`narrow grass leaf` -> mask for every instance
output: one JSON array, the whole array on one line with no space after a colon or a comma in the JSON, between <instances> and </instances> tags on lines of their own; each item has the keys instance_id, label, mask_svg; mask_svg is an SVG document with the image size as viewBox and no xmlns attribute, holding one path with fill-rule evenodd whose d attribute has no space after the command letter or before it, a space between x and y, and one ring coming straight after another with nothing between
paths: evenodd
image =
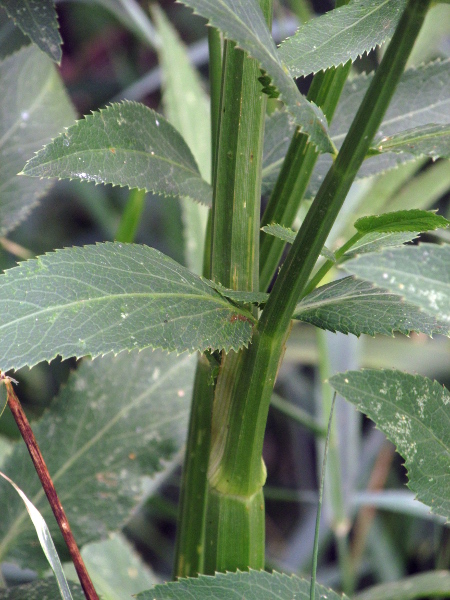
<instances>
[{"instance_id":1,"label":"narrow grass leaf","mask_svg":"<svg viewBox=\"0 0 450 600\"><path fill-rule=\"evenodd\" d=\"M450 158L450 124L442 125L429 124L411 129L389 136L376 139L372 147L378 152L383 153L387 152L404 153L408 153L417 156L427 156L435 160L439 158Z\"/></svg>"},{"instance_id":2,"label":"narrow grass leaf","mask_svg":"<svg viewBox=\"0 0 450 600\"><path fill-rule=\"evenodd\" d=\"M136 188L167 196L184 196L196 201L209 205L211 201L211 188L201 177L191 152L181 136L165 118L140 103L126 101L119 104L113 104L78 121L41 150L25 164L22 174L42 178L67 178Z\"/></svg>"},{"instance_id":3,"label":"narrow grass leaf","mask_svg":"<svg viewBox=\"0 0 450 600\"><path fill-rule=\"evenodd\" d=\"M357 256L344 264L343 268L357 277L371 282L380 287L402 296L409 302L420 307L440 321L446 323L450 323L450 245L421 244L417 246L405 246Z\"/></svg>"},{"instance_id":4,"label":"narrow grass leaf","mask_svg":"<svg viewBox=\"0 0 450 600\"><path fill-rule=\"evenodd\" d=\"M230 600L236 598L244 598L248 600L293 600L310 600L310 582L294 575L290 576L273 572L257 571L251 570L247 572L240 572L223 574L218 572L215 576L200 575L198 578L180 579L176 582L172 582L156 586L150 590L137 594L137 600L188 600L194 598L198 600ZM316 600L347 600L347 596L336 593L322 585L316 584Z\"/></svg>"},{"instance_id":5,"label":"narrow grass leaf","mask_svg":"<svg viewBox=\"0 0 450 600\"><path fill-rule=\"evenodd\" d=\"M262 69L266 72L280 93L280 97L298 125L311 139L321 152L333 152L333 146L329 138L327 122L322 112L316 105L309 103L299 91L287 68L280 59L279 54L259 6L256 0L182 0L182 2L193 9L195 13L208 19L209 23L220 30L226 38L236 42L238 46L252 57L257 60Z\"/></svg>"},{"instance_id":6,"label":"narrow grass leaf","mask_svg":"<svg viewBox=\"0 0 450 600\"><path fill-rule=\"evenodd\" d=\"M412 332L424 333L430 336L435 334L450 335L450 323L438 321L435 317L429 315L413 304L405 302L402 297L373 286L370 282L347 277L320 287L305 297L296 307L293 318L301 321L310 323L325 330L358 336L365 334L373 336L380 334L392 336L396 331L408 335Z\"/></svg>"},{"instance_id":7,"label":"narrow grass leaf","mask_svg":"<svg viewBox=\"0 0 450 600\"><path fill-rule=\"evenodd\" d=\"M399 232L424 232L447 227L450 225L450 221L432 211L427 211L416 209L407 210L385 213L381 215L362 217L355 222L354 226L359 233L369 233L378 232L382 233Z\"/></svg>"},{"instance_id":8,"label":"narrow grass leaf","mask_svg":"<svg viewBox=\"0 0 450 600\"><path fill-rule=\"evenodd\" d=\"M43 360L50 361L58 354L64 358L90 355L94 357L111 352L117 353L126 349L161 348L168 351L191 352L213 349L236 350L249 342L254 321L250 313L233 305L203 280L157 250L145 246L130 244L107 243L57 251L26 262L0 276L0 365L3 371L27 365L31 366Z\"/></svg>"},{"instance_id":9,"label":"narrow grass leaf","mask_svg":"<svg viewBox=\"0 0 450 600\"><path fill-rule=\"evenodd\" d=\"M432 512L450 519L450 498L448 492L450 485L450 475L448 467L450 463L450 441L448 433L450 429L450 392L437 382L424 377L392 370L362 370L336 374L330 379L330 383L337 392L371 418L377 426L396 445L398 452L404 457L409 479L408 487L415 492L418 499L431 508Z\"/></svg>"},{"instance_id":10,"label":"narrow grass leaf","mask_svg":"<svg viewBox=\"0 0 450 600\"><path fill-rule=\"evenodd\" d=\"M55 575L62 600L73 600L66 578L64 574L60 560L47 525L41 514L20 488L7 476L0 471L0 476L5 480L9 482L19 495L25 505L27 511L33 524L41 546L47 560Z\"/></svg>"},{"instance_id":11,"label":"narrow grass leaf","mask_svg":"<svg viewBox=\"0 0 450 600\"><path fill-rule=\"evenodd\" d=\"M33 45L22 49L0 63L0 88L2 92L0 109L0 235L4 235L25 218L32 208L51 186L50 182L16 176L28 158L44 144L48 142L65 126L70 124L75 118L75 113L56 68L49 58Z\"/></svg>"},{"instance_id":12,"label":"narrow grass leaf","mask_svg":"<svg viewBox=\"0 0 450 600\"><path fill-rule=\"evenodd\" d=\"M59 32L57 16L53 0L1 0L0 4L4 7L10 17L21 30L25 34L45 53L54 61L58 63L61 61L62 53L61 48L62 40Z\"/></svg>"},{"instance_id":13,"label":"narrow grass leaf","mask_svg":"<svg viewBox=\"0 0 450 600\"><path fill-rule=\"evenodd\" d=\"M406 4L406 0L353 0L346 5L331 11L306 23L291 37L282 43L279 49L280 57L295 77L305 76L318 71L341 65L350 60L354 60L389 39L393 33Z\"/></svg>"},{"instance_id":14,"label":"narrow grass leaf","mask_svg":"<svg viewBox=\"0 0 450 600\"><path fill-rule=\"evenodd\" d=\"M167 355L157 351L145 350L141 352L125 353L117 357L110 355L94 361L85 360L70 377L67 384L39 422L34 424L33 429L78 544L82 545L105 538L111 532L121 528L141 498L146 478L160 476L170 469L169 461L180 449L185 439L195 365L195 357ZM14 491L4 484L0 488L0 561L8 557L19 564L40 570L45 567L44 558L35 543L35 535L24 508L14 501ZM5 462L3 470L27 490L29 497L46 519L57 548L64 548L63 540L24 445L19 443Z\"/></svg>"}]
</instances>

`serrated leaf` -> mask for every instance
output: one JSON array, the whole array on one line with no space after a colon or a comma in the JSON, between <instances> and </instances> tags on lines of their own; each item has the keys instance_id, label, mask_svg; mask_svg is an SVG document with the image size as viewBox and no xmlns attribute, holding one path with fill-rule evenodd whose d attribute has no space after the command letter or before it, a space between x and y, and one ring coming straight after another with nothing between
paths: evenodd
<instances>
[{"instance_id":1,"label":"serrated leaf","mask_svg":"<svg viewBox=\"0 0 450 600\"><path fill-rule=\"evenodd\" d=\"M213 289L217 290L220 294L226 298L230 299L235 302L250 303L258 305L263 304L267 301L269 294L264 292L254 291L249 291L233 290L225 287L218 283L209 280L205 280ZM235 317L238 318L246 318L242 316L243 317Z\"/></svg>"},{"instance_id":2,"label":"serrated leaf","mask_svg":"<svg viewBox=\"0 0 450 600\"><path fill-rule=\"evenodd\" d=\"M356 280L350 276L320 287L305 297L296 307L293 318L309 323L326 330L359 336L364 333L373 336L377 334L392 335L397 332L407 335L414 331L424 333L430 336L435 334L450 335L450 324L438 321L433 317L422 311L416 305L405 302L402 297L375 287L369 282Z\"/></svg>"},{"instance_id":3,"label":"serrated leaf","mask_svg":"<svg viewBox=\"0 0 450 600\"><path fill-rule=\"evenodd\" d=\"M6 589L0 589L0 600L34 600L53 599L58 598L59 592L57 584L53 579L45 579L28 584L16 586ZM70 583L69 586L74 600L85 600L85 596L83 590L78 584Z\"/></svg>"},{"instance_id":4,"label":"serrated leaf","mask_svg":"<svg viewBox=\"0 0 450 600\"><path fill-rule=\"evenodd\" d=\"M366 234L351 247L344 255L345 258L349 258L359 254L378 251L386 247L397 247L413 240L420 232L397 232L393 233L373 232Z\"/></svg>"},{"instance_id":5,"label":"serrated leaf","mask_svg":"<svg viewBox=\"0 0 450 600\"><path fill-rule=\"evenodd\" d=\"M61 48L62 41L59 32L56 10L53 0L1 0L1 4L5 9L10 17L14 22L32 41L36 45L53 60L59 63L62 55Z\"/></svg>"},{"instance_id":6,"label":"serrated leaf","mask_svg":"<svg viewBox=\"0 0 450 600\"><path fill-rule=\"evenodd\" d=\"M363 54L382 44L391 37L395 29L406 4L406 0L353 0L346 5L342 6L304 24L293 36L282 43L279 48L279 53L282 60L289 68L293 76L298 77L303 76L343 64L350 60L354 60Z\"/></svg>"},{"instance_id":7,"label":"serrated leaf","mask_svg":"<svg viewBox=\"0 0 450 600\"><path fill-rule=\"evenodd\" d=\"M0 107L0 235L4 235L22 221L39 199L50 188L50 183L16 176L32 153L46 143L64 127L74 120L75 114L60 77L53 63L34 46L29 46L5 59L0 65L0 88L3 92Z\"/></svg>"},{"instance_id":8,"label":"serrated leaf","mask_svg":"<svg viewBox=\"0 0 450 600\"><path fill-rule=\"evenodd\" d=\"M192 8L195 13L208 19L209 23L220 30L226 38L236 42L238 46L252 57L257 60L262 69L267 73L280 93L280 97L302 131L308 135L321 152L333 152L333 146L330 141L327 122L322 112L316 105L309 103L299 91L287 68L281 62L275 44L256 0L182 0L182 3Z\"/></svg>"},{"instance_id":9,"label":"serrated leaf","mask_svg":"<svg viewBox=\"0 0 450 600\"><path fill-rule=\"evenodd\" d=\"M201 177L191 152L181 136L161 115L139 103L125 101L119 104L113 104L104 109L87 116L61 134L29 160L23 170L23 174L36 177L70 179L138 188L158 194L177 197L182 196L207 204L211 203L211 188Z\"/></svg>"},{"instance_id":10,"label":"serrated leaf","mask_svg":"<svg viewBox=\"0 0 450 600\"><path fill-rule=\"evenodd\" d=\"M450 109L450 58L405 71L396 90L378 131L378 138L393 136L408 129L424 126L432 122L438 125L448 125ZM340 147L373 76L364 74L347 81L342 92L330 129L331 138L336 147ZM272 122L267 119L266 126L271 132L271 142L274 147L280 147L280 152L269 156L270 147L265 145L263 164L263 190L266 195L271 191L278 175L289 142L295 130L295 125L288 120L280 118ZM406 161L417 160L412 154L390 152L372 156L365 160L357 175L357 179L372 176L391 169ZM307 193L308 198L315 195L332 163L331 156L320 155L316 164Z\"/></svg>"},{"instance_id":11,"label":"serrated leaf","mask_svg":"<svg viewBox=\"0 0 450 600\"><path fill-rule=\"evenodd\" d=\"M379 232L383 233L398 232L424 232L447 227L450 225L450 221L432 211L427 211L415 209L385 213L381 215L366 216L359 219L353 224L357 231L361 233L368 233Z\"/></svg>"},{"instance_id":12,"label":"serrated leaf","mask_svg":"<svg viewBox=\"0 0 450 600\"><path fill-rule=\"evenodd\" d=\"M438 571L434 570L432 571L409 576L401 580L376 585L368 588L354 595L354 600L413 600L432 597L435 598L441 597L445 598L450 596L450 571Z\"/></svg>"},{"instance_id":13,"label":"serrated leaf","mask_svg":"<svg viewBox=\"0 0 450 600\"><path fill-rule=\"evenodd\" d=\"M420 307L443 323L450 323L450 245L441 246L432 244L421 244L417 246L405 246L397 248L383 250L378 253L365 254L357 256L344 264L343 268L357 277L372 282L376 285L404 297L407 301Z\"/></svg>"},{"instance_id":14,"label":"serrated leaf","mask_svg":"<svg viewBox=\"0 0 450 600\"><path fill-rule=\"evenodd\" d=\"M141 352L126 353L116 357L108 356L93 362L87 360L74 372L54 403L39 423L33 425L34 432L79 546L105 537L107 533L121 528L142 495L142 476L151 477L165 468L164 463L180 449L185 437L195 362L194 357L179 357L146 350ZM22 505L6 485L0 484L0 560L7 554L11 559L31 568L43 568L45 558L36 546L34 530ZM57 548L63 547L62 538L23 442L18 444L3 469L13 476L46 519Z\"/></svg>"},{"instance_id":15,"label":"serrated leaf","mask_svg":"<svg viewBox=\"0 0 450 600\"><path fill-rule=\"evenodd\" d=\"M294 243L297 232L296 232L290 228L275 223L273 224L267 225L261 228L261 230L268 234L278 238L290 244ZM334 253L324 246L320 254L328 260L335 262L336 260Z\"/></svg>"},{"instance_id":16,"label":"serrated leaf","mask_svg":"<svg viewBox=\"0 0 450 600\"><path fill-rule=\"evenodd\" d=\"M448 467L450 463L450 439L448 433L450 429L450 392L437 382L418 375L412 375L398 371L376 370L365 370L360 372L354 371L334 375L329 381L335 390L373 420L377 426L397 447L399 453L404 457L409 479L408 485L416 494L417 498L431 508L432 512L444 516L448 521L450 517L450 475Z\"/></svg>"},{"instance_id":17,"label":"serrated leaf","mask_svg":"<svg viewBox=\"0 0 450 600\"><path fill-rule=\"evenodd\" d=\"M387 152L408 153L417 156L427 156L435 160L439 158L450 158L450 125L441 125L429 124L401 132L397 134L376 139L372 146L377 152L383 153Z\"/></svg>"},{"instance_id":18,"label":"serrated leaf","mask_svg":"<svg viewBox=\"0 0 450 600\"><path fill-rule=\"evenodd\" d=\"M236 598L245 598L245 600L293 600L310 600L310 582L294 575L289 576L275 572L271 573L251 570L249 572L225 573L227 574L217 573L214 577L202 575L196 578L182 579L161 585L157 585L150 590L137 595L137 600L192 600L230 600ZM338 594L317 583L315 593L316 600L346 600L347 596Z\"/></svg>"},{"instance_id":19,"label":"serrated leaf","mask_svg":"<svg viewBox=\"0 0 450 600\"><path fill-rule=\"evenodd\" d=\"M198 73L190 62L186 48L162 10L154 3L152 10L158 33L162 41L158 49L159 60L163 75L162 88L162 100L165 114L169 121L181 134L195 157L201 175L209 184L211 175L211 141L210 128L211 124L209 100L204 90ZM202 274L204 242L208 212L206 208L195 203L182 201L181 206L184 228L186 264L191 271Z\"/></svg>"},{"instance_id":20,"label":"serrated leaf","mask_svg":"<svg viewBox=\"0 0 450 600\"><path fill-rule=\"evenodd\" d=\"M51 361L58 353L63 357L90 355L94 357L111 352L149 347L179 352L212 349L237 349L248 343L251 337L253 316L233 305L200 278L158 251L149 247L131 244L107 243L57 251L26 262L0 276L0 363L2 371L27 365L31 366L43 360ZM248 318L240 321L239 315Z\"/></svg>"},{"instance_id":21,"label":"serrated leaf","mask_svg":"<svg viewBox=\"0 0 450 600\"><path fill-rule=\"evenodd\" d=\"M31 41L28 36L24 35L20 29L14 25L14 22L9 17L6 12L1 6L1 0L0 3L0 60L4 60L8 56L16 52L22 48L31 44Z\"/></svg>"}]
</instances>

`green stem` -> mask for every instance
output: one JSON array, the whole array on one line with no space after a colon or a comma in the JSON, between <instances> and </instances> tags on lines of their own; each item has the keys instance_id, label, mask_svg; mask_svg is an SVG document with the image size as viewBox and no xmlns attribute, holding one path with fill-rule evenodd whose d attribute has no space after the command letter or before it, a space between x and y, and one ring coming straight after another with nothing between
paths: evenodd
<instances>
[{"instance_id":1,"label":"green stem","mask_svg":"<svg viewBox=\"0 0 450 600\"><path fill-rule=\"evenodd\" d=\"M309 142L307 137L297 129L292 139L280 172L261 221L261 227L274 223L280 224L287 227L291 227L299 209L300 205L308 186L313 169L319 155L314 145ZM344 85L351 67L350 61L346 65L320 72L315 75L307 95L308 100L313 102L321 107L328 121L331 122ZM268 287L280 261L285 245L283 241L261 232L260 239L260 289L264 292ZM348 0L338 0L337 7L346 4Z\"/></svg>"},{"instance_id":2,"label":"green stem","mask_svg":"<svg viewBox=\"0 0 450 600\"><path fill-rule=\"evenodd\" d=\"M247 376L238 378L234 387L229 409L228 429L222 433L222 438L216 441L211 452L217 454L215 472L210 475L223 486L237 494L255 493L257 487L264 479L264 471L261 458L265 427L273 387L289 329L292 314L298 299L303 291L317 259L354 179L363 161L390 101L432 0L409 0L392 40L364 98L337 158L327 175L306 217L278 277L254 334L249 349L245 354L242 371Z\"/></svg>"},{"instance_id":3,"label":"green stem","mask_svg":"<svg viewBox=\"0 0 450 600\"><path fill-rule=\"evenodd\" d=\"M144 206L145 194L145 190L134 189L130 190L128 200L124 210L122 216L115 238L119 242L129 243L133 242L138 229Z\"/></svg>"}]
</instances>

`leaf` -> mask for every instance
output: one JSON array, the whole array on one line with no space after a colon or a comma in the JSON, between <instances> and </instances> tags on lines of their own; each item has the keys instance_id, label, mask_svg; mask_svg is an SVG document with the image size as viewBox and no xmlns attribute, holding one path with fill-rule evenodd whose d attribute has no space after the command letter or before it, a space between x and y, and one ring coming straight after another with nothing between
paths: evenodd
<instances>
[{"instance_id":1,"label":"leaf","mask_svg":"<svg viewBox=\"0 0 450 600\"><path fill-rule=\"evenodd\" d=\"M304 76L352 61L389 39L393 34L406 4L406 0L353 0L346 5L331 11L302 25L295 35L283 42L278 49L281 59L288 67L294 77Z\"/></svg>"},{"instance_id":2,"label":"leaf","mask_svg":"<svg viewBox=\"0 0 450 600\"><path fill-rule=\"evenodd\" d=\"M432 512L444 516L448 521L450 516L450 475L448 467L450 460L449 432L450 428L450 392L437 382L418 375L412 375L398 371L380 370L364 370L335 374L329 381L333 388L346 399L371 418L377 426L397 447L398 452L404 457L409 479L408 485L420 501L431 507Z\"/></svg>"},{"instance_id":3,"label":"leaf","mask_svg":"<svg viewBox=\"0 0 450 600\"><path fill-rule=\"evenodd\" d=\"M355 243L344 255L345 258L353 257L357 254L360 254L379 251L383 248L400 246L413 240L420 232L403 232L385 233L376 231L374 232L365 234L362 238Z\"/></svg>"},{"instance_id":4,"label":"leaf","mask_svg":"<svg viewBox=\"0 0 450 600\"><path fill-rule=\"evenodd\" d=\"M427 125L432 122L438 125L448 125L450 109L450 59L440 60L404 72L378 131L378 138L393 136L406 130ZM330 129L331 138L336 147L340 147L373 76L364 74L347 81L342 92ZM271 191L281 167L283 154L295 130L295 126L289 121L280 118L271 123L268 119L266 127L270 127L274 147L277 139L283 150L271 160L264 158L263 167L263 189L265 194ZM417 160L413 155L390 152L367 158L357 174L357 179L371 176L394 168L406 161ZM331 156L321 155L318 159L309 186L307 198L315 195L332 163Z\"/></svg>"},{"instance_id":5,"label":"leaf","mask_svg":"<svg viewBox=\"0 0 450 600\"><path fill-rule=\"evenodd\" d=\"M163 40L158 49L159 60L163 76L162 86L163 90L162 100L165 114L169 121L181 134L195 157L201 175L205 181L210 182L211 172L211 138L210 129L211 125L209 100L204 90L198 73L189 60L186 48L164 13L157 5L153 3L152 10L159 37ZM184 228L186 266L192 271L198 274L202 274L204 242L208 212L206 208L195 203L182 201L181 206Z\"/></svg>"},{"instance_id":6,"label":"leaf","mask_svg":"<svg viewBox=\"0 0 450 600\"><path fill-rule=\"evenodd\" d=\"M63 357L90 355L94 357L111 352L149 347L179 352L212 349L237 349L249 342L252 330L252 314L231 304L200 278L158 251L149 247L130 244L107 243L57 251L26 262L0 276L0 313L2 317L0 328L0 366L3 371L25 365L31 366L43 360L51 361L58 353ZM236 315L248 317L245 321L231 319Z\"/></svg>"},{"instance_id":7,"label":"leaf","mask_svg":"<svg viewBox=\"0 0 450 600\"><path fill-rule=\"evenodd\" d=\"M42 549L49 564L54 573L58 585L59 595L65 600L73 600L62 566L47 525L43 517L33 504L19 487L8 477L4 473L0 472L0 476L11 484L22 500L33 524Z\"/></svg>"},{"instance_id":8,"label":"leaf","mask_svg":"<svg viewBox=\"0 0 450 600\"><path fill-rule=\"evenodd\" d=\"M371 216L363 217L357 220L354 225L358 232L363 233L382 232L380 233L401 232L424 232L447 227L450 225L450 221L432 211L427 211L415 209L385 213L377 216Z\"/></svg>"},{"instance_id":9,"label":"leaf","mask_svg":"<svg viewBox=\"0 0 450 600\"><path fill-rule=\"evenodd\" d=\"M150 477L167 468L165 464L181 447L185 438L195 363L194 357L179 357L146 350L114 357L110 355L94 362L85 360L71 376L50 409L33 429L78 544L82 545L105 538L108 533L121 528L142 495L143 476ZM40 549L36 549L35 534L24 509L5 485L0 486L0 562L5 555L28 568L44 568L44 558ZM62 548L62 538L24 445L19 442L3 469L13 476L46 519L57 548Z\"/></svg>"},{"instance_id":10,"label":"leaf","mask_svg":"<svg viewBox=\"0 0 450 600\"><path fill-rule=\"evenodd\" d=\"M172 582L161 585L157 585L150 590L137 595L137 600L192 600L229 600L233 598L245 598L245 600L293 600L310 600L310 582L294 575L290 576L273 572L257 571L251 570L247 572L227 573L228 574L217 573L214 577L210 576L200 575L196 578L180 579L176 582ZM316 600L346 600L347 596L338 594L321 585L316 584Z\"/></svg>"},{"instance_id":11,"label":"leaf","mask_svg":"<svg viewBox=\"0 0 450 600\"><path fill-rule=\"evenodd\" d=\"M450 335L450 322L441 322L421 310L413 304L405 302L402 297L375 287L367 281L358 281L350 276L320 287L305 297L296 307L293 318L333 332L350 333L359 337L363 333L373 336L379 334L392 336L396 331L408 335L412 332L420 332L431 336L435 334Z\"/></svg>"},{"instance_id":12,"label":"leaf","mask_svg":"<svg viewBox=\"0 0 450 600\"><path fill-rule=\"evenodd\" d=\"M321 152L333 152L334 150L329 138L327 122L321 110L315 105L307 101L305 97L301 95L287 68L281 62L275 44L256 0L182 0L182 3L192 8L195 13L208 19L210 25L219 29L225 37L237 43L238 47L245 51L253 58L257 60L260 66L268 75L280 93L280 97L300 128L308 135Z\"/></svg>"},{"instance_id":13,"label":"leaf","mask_svg":"<svg viewBox=\"0 0 450 600\"><path fill-rule=\"evenodd\" d=\"M421 244L417 246L407 246L391 249L386 249L378 253L365 254L354 258L344 264L344 269L360 278L372 282L378 286L402 296L409 302L421 307L428 313L445 323L450 323L450 245L441 246L432 244Z\"/></svg>"},{"instance_id":14,"label":"leaf","mask_svg":"<svg viewBox=\"0 0 450 600\"><path fill-rule=\"evenodd\" d=\"M28 584L16 586L6 589L0 589L0 600L37 600L54 599L58 597L58 587L56 581L53 579L45 579ZM82 588L78 584L70 583L69 586L72 592L73 600L85 600L85 596Z\"/></svg>"},{"instance_id":15,"label":"leaf","mask_svg":"<svg viewBox=\"0 0 450 600\"><path fill-rule=\"evenodd\" d=\"M268 234L278 238L290 244L294 243L297 232L289 228L282 225L273 223L274 224L267 225L261 228L261 230ZM334 255L334 253L324 246L320 254L328 260L333 260L331 261L336 262L336 258Z\"/></svg>"},{"instance_id":16,"label":"leaf","mask_svg":"<svg viewBox=\"0 0 450 600\"><path fill-rule=\"evenodd\" d=\"M24 219L31 209L50 187L50 183L16 176L29 156L47 142L65 126L74 120L75 113L54 64L33 45L22 49L0 63L0 88L2 92L2 101L0 107L0 235L4 235Z\"/></svg>"},{"instance_id":17,"label":"leaf","mask_svg":"<svg viewBox=\"0 0 450 600\"><path fill-rule=\"evenodd\" d=\"M424 598L450 597L450 571L437 570L427 572L409 576L401 580L377 585L368 588L354 595L354 600L414 600Z\"/></svg>"},{"instance_id":18,"label":"leaf","mask_svg":"<svg viewBox=\"0 0 450 600\"><path fill-rule=\"evenodd\" d=\"M154 584L157 579L143 562L124 536L120 534L114 534L107 540L86 545L81 552L82 556L97 592L104 600L124 600ZM73 569L74 577L77 577L74 567ZM69 565L71 573L73 565Z\"/></svg>"},{"instance_id":19,"label":"leaf","mask_svg":"<svg viewBox=\"0 0 450 600\"><path fill-rule=\"evenodd\" d=\"M250 303L257 305L263 304L268 301L269 294L264 292L255 291L235 290L229 289L218 283L207 280L204 280L223 296L235 302ZM247 318L243 316L241 317L235 316L235 318Z\"/></svg>"},{"instance_id":20,"label":"leaf","mask_svg":"<svg viewBox=\"0 0 450 600\"><path fill-rule=\"evenodd\" d=\"M10 17L14 22L32 41L36 45L53 60L60 64L62 55L61 48L62 41L59 33L57 16L53 0L1 0L1 4L5 9Z\"/></svg>"},{"instance_id":21,"label":"leaf","mask_svg":"<svg viewBox=\"0 0 450 600\"><path fill-rule=\"evenodd\" d=\"M206 204L211 203L211 188L201 177L191 152L178 132L159 114L139 103L125 101L119 104L113 104L78 121L41 150L27 162L22 173L30 176L50 178L65 178L137 188L168 196L184 196Z\"/></svg>"},{"instance_id":22,"label":"leaf","mask_svg":"<svg viewBox=\"0 0 450 600\"><path fill-rule=\"evenodd\" d=\"M450 158L450 125L441 125L430 124L407 130L394 135L375 140L372 146L377 152L383 153L387 152L408 153L417 156L428 156L435 160L438 158Z\"/></svg>"}]
</instances>

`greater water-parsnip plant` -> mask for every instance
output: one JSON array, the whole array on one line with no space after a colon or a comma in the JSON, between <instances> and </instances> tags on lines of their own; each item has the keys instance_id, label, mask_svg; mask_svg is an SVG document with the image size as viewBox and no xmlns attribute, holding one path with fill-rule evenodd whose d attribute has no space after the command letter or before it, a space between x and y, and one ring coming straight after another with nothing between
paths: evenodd
<instances>
[{"instance_id":1,"label":"greater water-parsnip plant","mask_svg":"<svg viewBox=\"0 0 450 600\"><path fill-rule=\"evenodd\" d=\"M276 490L264 488L268 471L262 458L270 404L314 434L319 466L325 436L329 441L323 504L340 569L332 587L354 598L426 598L450 593L449 542L444 523L450 516L450 393L442 383L408 369L375 368L383 359L340 373L333 363L335 356L353 352L340 336L341 350L333 350L329 332L360 336L413 336L417 340L446 340L450 333L450 249L446 218L430 207L450 186L450 59L436 57L413 68L408 62L428 16L450 3L427 0L337 0L334 9L307 21L307 2L290 2L304 23L277 47L272 34L274 0L181 0L206 22L209 56L209 97L175 30L160 6L128 0L99 2L157 54L162 76L162 109L157 112L134 100L115 101L75 121L75 112L54 63L61 62L61 42L53 0L0 0L11 29L15 23L22 38L0 61L1 104L0 227L4 237L25 219L53 180L72 179L129 188L127 201L113 235L102 242L59 249L21 262L0 276L0 384L24 440L0 439L0 468L44 515L57 550L66 560L65 538L83 587L44 577L47 563L26 508L9 482L0 479L0 560L33 569L41 578L14 589L0 575L0 600L63 597L165 599L245 599L338 598L337 592L307 579L278 573L284 564L272 549L267 559L265 502ZM372 506L411 515L416 510L432 520L441 538L434 570L395 582L379 576L380 586L366 586L362 578L373 571L364 549L374 517ZM142 501L154 497L163 479L182 463L172 583L159 584L118 533ZM81 359L42 418L30 426L20 406L21 387L7 373L59 357ZM184 264L150 246L134 243L149 191L164 205L179 199L183 228ZM395 446L407 469L409 491L395 499L382 491L387 477L367 477L382 450L358 453L362 424L358 414L366 414ZM293 355L314 344L321 409L313 416L273 391ZM377 65L369 74L356 72L353 63L368 52ZM327 432L334 391L338 396L338 413ZM410 339L401 349L406 367L415 343ZM15 249L10 239L2 238L3 248Z\"/></svg>"}]
</instances>

